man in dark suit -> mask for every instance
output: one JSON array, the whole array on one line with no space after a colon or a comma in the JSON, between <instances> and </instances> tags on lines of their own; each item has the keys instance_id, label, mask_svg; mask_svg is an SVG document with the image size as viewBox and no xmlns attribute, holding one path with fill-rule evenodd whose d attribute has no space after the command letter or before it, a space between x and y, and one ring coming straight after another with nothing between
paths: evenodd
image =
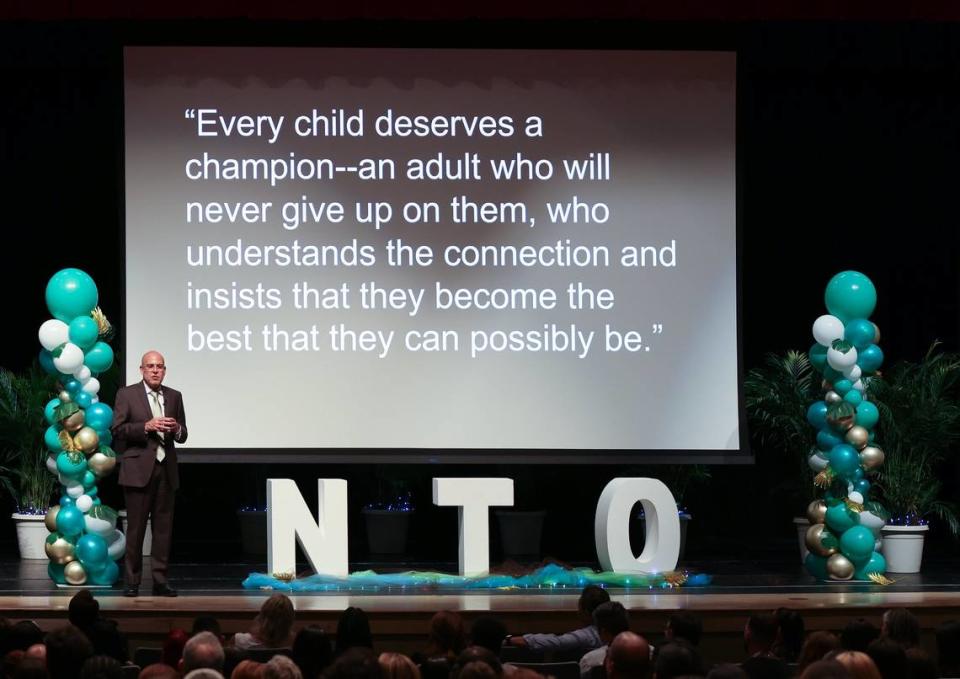
<instances>
[{"instance_id":1,"label":"man in dark suit","mask_svg":"<svg viewBox=\"0 0 960 679\"><path fill-rule=\"evenodd\" d=\"M152 520L153 542L151 558L153 577L153 595L158 596L177 596L167 581L167 570L172 534L175 492L179 485L175 446L188 438L181 392L162 385L166 372L164 358L159 352L149 351L142 358L140 368L143 380L117 391L112 428L114 446L120 457L119 483L123 489L127 512L127 526L125 562L125 596L138 597L142 571L142 549L148 517Z\"/></svg>"}]
</instances>

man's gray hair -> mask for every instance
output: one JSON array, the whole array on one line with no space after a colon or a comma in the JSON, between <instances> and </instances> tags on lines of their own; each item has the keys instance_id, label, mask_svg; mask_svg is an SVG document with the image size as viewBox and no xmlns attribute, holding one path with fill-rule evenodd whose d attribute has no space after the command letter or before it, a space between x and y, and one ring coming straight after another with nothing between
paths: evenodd
<instances>
[{"instance_id":1,"label":"man's gray hair","mask_svg":"<svg viewBox=\"0 0 960 679\"><path fill-rule=\"evenodd\" d=\"M202 668L214 669L220 672L224 666L225 654L221 643L218 637L209 631L197 633L185 643L182 656L183 662L183 673L186 674Z\"/></svg>"},{"instance_id":2,"label":"man's gray hair","mask_svg":"<svg viewBox=\"0 0 960 679\"><path fill-rule=\"evenodd\" d=\"M276 655L263 666L263 679L303 679L302 674L299 668L291 658L284 655Z\"/></svg>"},{"instance_id":3,"label":"man's gray hair","mask_svg":"<svg viewBox=\"0 0 960 679\"><path fill-rule=\"evenodd\" d=\"M224 679L223 675L217 670L210 668L199 668L186 673L183 679Z\"/></svg>"}]
</instances>

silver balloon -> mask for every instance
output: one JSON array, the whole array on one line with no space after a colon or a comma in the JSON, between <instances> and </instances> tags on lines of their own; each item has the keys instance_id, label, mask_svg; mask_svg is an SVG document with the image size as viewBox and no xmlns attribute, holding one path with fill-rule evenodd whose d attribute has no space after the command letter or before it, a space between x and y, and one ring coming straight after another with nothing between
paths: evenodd
<instances>
[{"instance_id":1,"label":"silver balloon","mask_svg":"<svg viewBox=\"0 0 960 679\"><path fill-rule=\"evenodd\" d=\"M836 580L848 580L852 578L855 570L854 564L845 556L840 553L835 553L828 558L826 566L827 572L831 579Z\"/></svg>"},{"instance_id":2,"label":"silver balloon","mask_svg":"<svg viewBox=\"0 0 960 679\"><path fill-rule=\"evenodd\" d=\"M819 472L826 468L829 463L829 460L818 453L813 453L808 459L808 466L815 472Z\"/></svg>"},{"instance_id":3,"label":"silver balloon","mask_svg":"<svg viewBox=\"0 0 960 679\"><path fill-rule=\"evenodd\" d=\"M841 402L844 399L836 392L831 390L826 393L824 399L828 405Z\"/></svg>"},{"instance_id":4,"label":"silver balloon","mask_svg":"<svg viewBox=\"0 0 960 679\"><path fill-rule=\"evenodd\" d=\"M859 456L861 464L866 471L875 470L882 466L885 459L885 455L882 449L876 446L866 446L861 451Z\"/></svg>"},{"instance_id":5,"label":"silver balloon","mask_svg":"<svg viewBox=\"0 0 960 679\"><path fill-rule=\"evenodd\" d=\"M117 458L114 456L108 456L101 452L97 451L92 454L88 459L88 465L90 469L97 477L102 478L109 475L116 468Z\"/></svg>"},{"instance_id":6,"label":"silver balloon","mask_svg":"<svg viewBox=\"0 0 960 679\"><path fill-rule=\"evenodd\" d=\"M859 425L855 425L848 430L845 435L845 441L858 450L862 450L867 446L869 439L869 431L865 428Z\"/></svg>"}]
</instances>

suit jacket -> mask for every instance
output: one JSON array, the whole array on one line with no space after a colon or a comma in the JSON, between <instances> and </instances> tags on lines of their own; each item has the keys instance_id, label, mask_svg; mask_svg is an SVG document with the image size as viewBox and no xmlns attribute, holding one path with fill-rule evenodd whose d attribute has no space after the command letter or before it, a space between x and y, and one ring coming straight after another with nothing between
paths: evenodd
<instances>
[{"instance_id":1,"label":"suit jacket","mask_svg":"<svg viewBox=\"0 0 960 679\"><path fill-rule=\"evenodd\" d=\"M161 434L154 432L147 434L144 429L145 424L153 415L143 381L118 389L114 407L114 419L111 427L114 448L120 457L119 482L121 486L144 487L149 483L156 458L156 451L161 439ZM186 441L187 431L182 396L180 392L165 386L161 386L164 403L164 416L176 418L181 428L178 436L171 433L162 434L165 453L165 464L169 465L169 476L175 490L179 485L177 466L176 444Z\"/></svg>"}]
</instances>

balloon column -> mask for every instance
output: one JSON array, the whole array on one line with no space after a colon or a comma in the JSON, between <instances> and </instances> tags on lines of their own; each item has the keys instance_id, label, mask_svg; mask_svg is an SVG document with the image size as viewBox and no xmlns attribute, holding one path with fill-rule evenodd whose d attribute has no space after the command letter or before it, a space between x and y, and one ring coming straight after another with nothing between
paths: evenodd
<instances>
[{"instance_id":1,"label":"balloon column","mask_svg":"<svg viewBox=\"0 0 960 679\"><path fill-rule=\"evenodd\" d=\"M112 327L98 307L98 291L92 277L77 269L64 269L54 275L46 286L46 304L53 318L44 322L39 329L40 363L47 372L59 377L62 388L59 396L46 404L45 415L49 426L44 437L49 452L47 467L57 477L63 489L59 504L50 508L46 516L46 526L50 533L46 541L46 553L49 557L48 574L58 584L83 585L112 585L120 575L115 560L123 557L126 537L116 528L117 512L102 504L98 494L97 481L111 473L116 465L116 455L110 447L113 409L98 400L100 385L97 375L109 369L114 360L113 351L106 342L112 335Z\"/></svg>"},{"instance_id":2,"label":"balloon column","mask_svg":"<svg viewBox=\"0 0 960 679\"><path fill-rule=\"evenodd\" d=\"M884 462L884 452L875 442L874 428L879 420L879 410L868 398L867 386L883 362L883 354L878 345L880 334L878 327L868 320L876 305L876 292L873 284L862 272L846 271L835 275L826 286L825 301L829 314L820 316L813 324L815 343L810 351L811 364L823 375L824 399L813 403L807 411L807 421L817 429L816 446L809 458L809 465L816 474L814 484L823 490L823 498L812 501L806 511L811 525L806 534L806 544L810 552L805 562L808 571L820 580L871 580L883 583L886 564L881 552L880 530L885 523L886 512L878 503L869 501L872 476Z\"/></svg>"}]
</instances>

